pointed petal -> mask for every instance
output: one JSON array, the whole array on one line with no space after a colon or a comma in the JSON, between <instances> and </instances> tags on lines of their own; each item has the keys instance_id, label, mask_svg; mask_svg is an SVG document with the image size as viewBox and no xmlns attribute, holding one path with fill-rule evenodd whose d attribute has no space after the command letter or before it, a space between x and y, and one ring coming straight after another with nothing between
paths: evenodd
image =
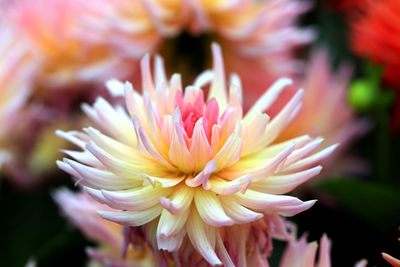
<instances>
[{"instance_id":1,"label":"pointed petal","mask_svg":"<svg viewBox=\"0 0 400 267\"><path fill-rule=\"evenodd\" d=\"M247 113L244 118L244 120L248 121L258 114L262 113L269 107L273 104L281 92L284 88L285 87L291 84L292 84L292 80L291 80L287 78L281 78L277 81L268 89L266 91L256 102L253 106Z\"/></svg>"},{"instance_id":2,"label":"pointed petal","mask_svg":"<svg viewBox=\"0 0 400 267\"><path fill-rule=\"evenodd\" d=\"M290 166L287 167L282 171L287 172L291 172L306 169L311 167L316 164L317 164L329 156L337 148L338 144L336 144L326 148L321 151L317 152L306 158L300 160Z\"/></svg>"},{"instance_id":3,"label":"pointed petal","mask_svg":"<svg viewBox=\"0 0 400 267\"><path fill-rule=\"evenodd\" d=\"M262 180L256 182L250 185L250 189L258 191L265 193L274 194L285 194L291 191L301 184L307 181L311 178L319 174L322 168L321 166L316 166L316 167L302 171L285 175L274 175Z\"/></svg>"},{"instance_id":4,"label":"pointed petal","mask_svg":"<svg viewBox=\"0 0 400 267\"><path fill-rule=\"evenodd\" d=\"M209 181L210 185L210 190L220 195L230 195L239 192L245 193L247 189L250 185L252 181L252 176L250 175L245 175L243 176L230 181L228 181L224 179L217 176L213 176Z\"/></svg>"},{"instance_id":5,"label":"pointed petal","mask_svg":"<svg viewBox=\"0 0 400 267\"><path fill-rule=\"evenodd\" d=\"M72 160L65 159L65 162L71 166L73 170L80 174L80 178L81 176L85 182L85 184L90 186L95 189L118 190L128 189L139 185L142 183L142 179L136 179L135 177L123 178L117 176L110 172L87 166Z\"/></svg>"},{"instance_id":6,"label":"pointed petal","mask_svg":"<svg viewBox=\"0 0 400 267\"><path fill-rule=\"evenodd\" d=\"M211 85L208 97L208 99L215 98L217 101L221 109L223 110L227 107L228 99L226 88L225 79L225 74L223 62L222 53L220 46L215 43L212 44L213 62L213 66L214 78Z\"/></svg>"}]
</instances>

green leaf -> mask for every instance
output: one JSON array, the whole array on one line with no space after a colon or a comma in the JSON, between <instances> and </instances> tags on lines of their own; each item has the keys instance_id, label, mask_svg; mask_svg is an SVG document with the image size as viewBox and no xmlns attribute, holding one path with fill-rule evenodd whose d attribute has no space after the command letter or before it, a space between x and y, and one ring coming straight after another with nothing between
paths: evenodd
<instances>
[{"instance_id":1,"label":"green leaf","mask_svg":"<svg viewBox=\"0 0 400 267\"><path fill-rule=\"evenodd\" d=\"M324 192L325 192L334 197L342 208L356 216L357 216L383 231L390 229L399 225L400 223L400 188L398 187L380 183L358 180L347 178L340 178L336 179L329 179L324 181L317 185L317 188Z\"/></svg>"}]
</instances>

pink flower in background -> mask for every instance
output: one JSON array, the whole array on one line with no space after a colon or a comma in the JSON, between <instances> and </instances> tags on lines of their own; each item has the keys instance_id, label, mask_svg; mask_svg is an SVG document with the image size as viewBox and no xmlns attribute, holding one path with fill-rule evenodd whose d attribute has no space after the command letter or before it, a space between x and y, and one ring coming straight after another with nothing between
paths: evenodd
<instances>
[{"instance_id":1,"label":"pink flower in background","mask_svg":"<svg viewBox=\"0 0 400 267\"><path fill-rule=\"evenodd\" d=\"M275 80L283 75L290 77L300 73L304 67L303 63L296 55L296 49L308 44L314 39L314 33L311 29L298 27L296 23L300 16L311 8L311 1L276 0L266 1L252 1L242 0L238 1L226 0L224 1L192 1L197 15L194 24L200 33L214 33L217 40L222 45L227 64L227 71L236 73L241 77L245 89L244 94L244 105L246 110Z\"/></svg>"},{"instance_id":2,"label":"pink flower in background","mask_svg":"<svg viewBox=\"0 0 400 267\"><path fill-rule=\"evenodd\" d=\"M320 240L318 256L318 262L316 258L318 248L318 244L316 241L309 243L307 241L307 237L308 236L304 235L298 240L295 239L295 233L293 233L293 239L289 241L285 250L279 266L282 267L332 267L330 251L331 249L331 243L327 236L324 234ZM359 260L353 267L366 267L368 261L364 260Z\"/></svg>"},{"instance_id":3,"label":"pink flower in background","mask_svg":"<svg viewBox=\"0 0 400 267\"><path fill-rule=\"evenodd\" d=\"M4 163L12 161L14 149L9 143L10 140L15 133L17 122L22 121L21 113L30 94L33 71L35 67L34 63L28 60L27 55L27 47L16 41L16 37L12 31L5 25L0 23L0 73L0 121L1 125L0 132L0 167L2 168Z\"/></svg>"},{"instance_id":4,"label":"pink flower in background","mask_svg":"<svg viewBox=\"0 0 400 267\"><path fill-rule=\"evenodd\" d=\"M249 223L260 219L265 215L275 215L292 216L311 207L315 201L303 201L285 194L320 172L321 168L317 163L332 152L336 145L329 147L316 155L309 156L322 142L322 138L314 138L304 135L282 143L272 145L283 129L293 120L301 105L302 91L298 92L272 121L263 111L274 103L282 89L290 84L290 80L283 78L276 82L255 104L244 116L242 112L240 79L235 75L231 76L229 96L227 92L222 56L219 46L213 45L214 69L200 75L192 86L188 86L183 94L179 75L175 74L167 81L161 57L156 58L154 80L151 73L149 56L144 57L142 64L143 96L134 91L131 84L111 83L114 91L124 90L125 107L113 107L100 97L93 106L84 106L85 112L98 126L100 130L90 127L83 132L57 132L60 136L80 147L83 151L64 151L75 160L66 159L58 163L59 167L78 179L96 200L120 211L116 212L98 211L103 218L128 226L142 226L158 220L157 235L158 248L172 252L177 250L187 236L196 250L211 264L220 264L224 248L218 240L218 227ZM211 83L206 102L201 88Z\"/></svg>"},{"instance_id":5,"label":"pink flower in background","mask_svg":"<svg viewBox=\"0 0 400 267\"><path fill-rule=\"evenodd\" d=\"M203 35L212 35L211 40L221 42L228 64L228 71L236 72L241 76L246 87L261 93L274 81L282 75L291 75L300 72L302 64L295 54L296 49L309 43L314 37L313 31L309 29L303 29L295 25L299 16L307 11L311 6L309 1L284 0L254 1L243 0L235 1L230 0L220 1L193 0L155 1L136 1L120 0L118 1L97 1L93 3L94 15L89 15L83 20L92 27L91 34L86 34L98 42L107 42L123 52L128 56L136 59L149 50L137 48L137 44L148 44L142 48L155 48L161 51L167 59L171 60L171 65L176 64L185 59L169 55L176 47L167 47L166 41L178 38L180 34L187 33L192 37L194 43ZM257 99L250 96L245 98L246 103L252 103ZM193 62L191 62L183 69L187 70ZM181 51L177 51L177 56L181 56ZM208 44L203 49L208 49ZM191 46L194 44L185 44ZM201 53L205 51L196 51Z\"/></svg>"},{"instance_id":6,"label":"pink flower in background","mask_svg":"<svg viewBox=\"0 0 400 267\"><path fill-rule=\"evenodd\" d=\"M360 160L345 153L353 141L367 131L369 123L365 120L357 119L356 115L349 106L347 100L347 92L352 72L350 66L344 64L340 66L336 72L331 69L328 55L325 50L318 50L313 52L305 73L305 77L299 84L300 87L304 89L304 98L301 109L297 117L282 133L277 139L278 142L289 140L299 135L305 134L309 134L313 136L324 136L326 146L337 143L341 144L336 152L328 159L324 163L327 168L325 172L329 171L331 175L346 171L364 172L368 167ZM295 86L283 91L281 99L271 108L267 112L273 116L285 105L296 92Z\"/></svg>"},{"instance_id":7,"label":"pink flower in background","mask_svg":"<svg viewBox=\"0 0 400 267\"><path fill-rule=\"evenodd\" d=\"M2 8L0 12L1 19L19 38L18 42L26 44L33 59L39 62L35 72L36 78L35 91L49 88L71 86L84 82L102 82L109 77L119 77L126 72L128 68L134 68L136 64L128 65L130 62L121 57L116 50L105 44L89 42L81 37L91 30L80 23L80 16L88 13L89 9L85 7L84 1L76 0L65 0L61 1L55 0L15 0L17 1L0 2Z\"/></svg>"},{"instance_id":8,"label":"pink flower in background","mask_svg":"<svg viewBox=\"0 0 400 267\"><path fill-rule=\"evenodd\" d=\"M139 242L142 247L124 247L123 238L123 227L119 225L101 218L96 212L98 209L112 211L114 210L94 200L87 193L74 193L66 189L59 189L54 195L55 200L62 210L66 217L90 239L98 244L98 248L88 248L87 251L89 256L95 261L106 266L119 266L123 267L134 266L152 266L155 264L152 253L143 241ZM125 258L120 254L125 248ZM140 236L135 239L140 241Z\"/></svg>"}]
</instances>

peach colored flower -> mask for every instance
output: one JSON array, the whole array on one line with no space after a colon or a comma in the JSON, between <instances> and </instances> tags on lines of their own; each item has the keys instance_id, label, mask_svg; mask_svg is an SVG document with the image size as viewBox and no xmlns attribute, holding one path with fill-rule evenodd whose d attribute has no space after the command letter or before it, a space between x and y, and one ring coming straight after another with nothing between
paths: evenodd
<instances>
[{"instance_id":1,"label":"peach colored flower","mask_svg":"<svg viewBox=\"0 0 400 267\"><path fill-rule=\"evenodd\" d=\"M257 98L255 92L260 94L279 77L283 75L290 76L298 74L303 67L302 61L295 56L296 49L310 43L314 38L314 33L311 29L298 27L296 23L299 17L311 7L311 2L307 1L280 0L264 1L245 0L235 1L229 0L217 1L195 0L191 2L194 7L196 18L193 23L197 32L214 34L223 47L227 64L228 71L237 73L242 79L245 90L244 106L248 108Z\"/></svg>"},{"instance_id":2,"label":"peach colored flower","mask_svg":"<svg viewBox=\"0 0 400 267\"><path fill-rule=\"evenodd\" d=\"M298 73L302 66L302 62L296 58L295 51L298 47L308 44L314 37L314 32L310 29L302 29L295 24L300 15L307 11L311 5L309 1L286 0L274 0L266 1L244 0L234 1L230 0L216 1L201 0L145 1L113 0L115 1L96 1L93 8L94 14L86 16L87 25L92 25L91 35L93 39L99 41L106 41L130 57L134 58L141 57L146 51L137 48L138 44L145 44L162 52L166 58L172 60L174 65L185 59L168 55L177 48L168 46L168 41L178 39L180 34L186 33L193 37L194 42L202 35L211 35L213 40L222 44L229 72L236 72L241 76L246 87L261 93L279 77L283 74L288 75ZM245 102L251 103L255 101L250 96Z\"/></svg>"},{"instance_id":3,"label":"peach colored flower","mask_svg":"<svg viewBox=\"0 0 400 267\"><path fill-rule=\"evenodd\" d=\"M353 141L364 133L368 128L369 123L365 120L357 119L356 115L349 106L347 100L347 92L352 72L350 66L345 64L341 65L335 73L331 68L327 51L320 49L313 52L305 73L303 81L299 82L304 90L304 96L301 109L297 117L281 134L277 139L278 142L289 140L299 135L308 134L315 136L324 136L326 147L336 143L340 143L339 149L323 163L326 167L325 172L335 173L336 174L345 171L364 172L368 167L359 159L345 153ZM281 98L268 112L273 116L285 105L296 92L295 86L284 92Z\"/></svg>"},{"instance_id":4,"label":"peach colored flower","mask_svg":"<svg viewBox=\"0 0 400 267\"><path fill-rule=\"evenodd\" d=\"M282 89L291 83L289 79L283 78L276 82L255 104L244 116L242 111L240 78L232 74L228 94L226 88L224 67L220 47L213 44L214 70L205 72L197 78L193 85L186 87L183 94L179 75L175 74L167 81L161 58L157 57L155 63L154 80L150 70L150 57L146 55L142 61L142 95L134 91L130 83L111 83L114 91L124 90L125 110L122 106L113 107L101 97L92 106L84 105L85 113L98 125L98 129L90 127L83 132L57 132L60 136L79 146L83 151L64 151L75 160L67 159L58 163L59 167L77 178L94 198L119 212L98 211L102 217L124 225L139 226L158 221L157 232L158 248L172 252L178 250L186 234L196 250L212 265L220 264L221 260L215 251L222 249L217 241L219 235L218 227L249 223L260 219L265 215L274 215L292 216L311 207L316 201L303 201L285 194L320 172L318 162L328 156L335 149L334 145L314 155L309 155L323 142L321 137L314 138L304 135L282 143L271 145L281 132L294 118L300 107L303 93L300 89L272 121L263 111L274 103ZM211 83L206 101L201 88Z\"/></svg>"},{"instance_id":5,"label":"peach colored flower","mask_svg":"<svg viewBox=\"0 0 400 267\"><path fill-rule=\"evenodd\" d=\"M104 82L107 77L117 77L125 72L128 67L127 63L131 63L124 59L106 43L102 42L94 43L84 39L84 33L89 33L90 29L80 22L81 15L89 13L89 9L84 6L86 1L74 0L38 0L34 1L26 0L1 2L1 19L18 37L18 41L27 45L32 59L40 62L36 69L36 83L35 90L46 88L63 87L78 84L84 82Z\"/></svg>"}]
</instances>

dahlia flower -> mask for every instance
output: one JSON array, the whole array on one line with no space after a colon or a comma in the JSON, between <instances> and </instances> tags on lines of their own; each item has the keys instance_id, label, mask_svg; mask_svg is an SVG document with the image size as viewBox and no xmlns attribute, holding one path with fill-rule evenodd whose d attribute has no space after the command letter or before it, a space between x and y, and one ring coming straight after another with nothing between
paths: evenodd
<instances>
[{"instance_id":1,"label":"dahlia flower","mask_svg":"<svg viewBox=\"0 0 400 267\"><path fill-rule=\"evenodd\" d=\"M114 210L96 201L84 192L80 193L76 193L72 192L67 189L60 189L54 193L54 199L61 208L66 217L77 227L91 240L99 244L99 249L88 248L87 253L94 261L107 266L147 266L155 264L151 253L144 243L145 242L141 242L142 247L129 247L123 243L123 227L119 225L103 219L99 217L96 212L98 209L112 211ZM121 251L125 250L126 256L122 258Z\"/></svg>"},{"instance_id":2,"label":"dahlia flower","mask_svg":"<svg viewBox=\"0 0 400 267\"><path fill-rule=\"evenodd\" d=\"M0 122L2 126L0 130L0 167L2 167L4 163L11 159L11 153L8 141L12 135L11 133L14 129L22 108L30 93L30 87L34 65L33 63L27 60L27 50L26 46L20 43L16 42L16 36L4 25L0 23L0 59L1 57L0 66Z\"/></svg>"},{"instance_id":3,"label":"dahlia flower","mask_svg":"<svg viewBox=\"0 0 400 267\"><path fill-rule=\"evenodd\" d=\"M365 171L366 167L364 163L360 160L344 153L354 139L363 134L368 128L368 122L365 120L358 120L355 114L349 106L347 102L347 92L352 72L350 66L342 64L335 73L331 70L328 54L326 50L320 49L313 52L310 60L305 72L305 76L302 82L300 82L302 88L304 88L304 95L301 109L296 119L284 129L275 142L282 142L304 134L310 134L314 136L324 136L326 145L331 145L336 143L340 143L339 149L323 163L327 168L325 172L355 171L360 172ZM286 105L296 92L295 86L282 93L282 97L268 110L271 117L275 116L282 107ZM334 168L328 168L334 164Z\"/></svg>"},{"instance_id":4,"label":"dahlia flower","mask_svg":"<svg viewBox=\"0 0 400 267\"><path fill-rule=\"evenodd\" d=\"M84 82L103 82L107 77L112 77L123 74L122 70L128 69L128 61L122 58L116 51L103 42L93 43L83 37L90 29L80 22L80 17L90 11L85 6L85 1L67 0L60 1L56 0L18 0L16 1L1 2L0 18L11 30L17 34L21 43L27 44L32 59L39 62L35 73L37 80L36 90L52 87L59 87Z\"/></svg>"},{"instance_id":5,"label":"dahlia flower","mask_svg":"<svg viewBox=\"0 0 400 267\"><path fill-rule=\"evenodd\" d=\"M295 49L309 43L314 37L313 30L300 28L295 25L297 18L310 8L310 2L293 0L250 1L246 0L234 1L177 0L171 1L143 1L115 0L113 1L97 1L92 4L94 11L89 13L83 20L88 24L92 26L91 35L94 40L106 40L128 56L135 58L144 55L145 50L136 48L140 44L157 43L162 52L176 64L177 58L168 55L173 49L164 49L164 41L176 38L179 34L187 33L194 38L204 35L212 35L215 40L222 44L227 61L229 70L239 73L244 79L245 84L262 93L266 84L270 84L284 73L288 75L299 72L302 63L294 57ZM262 88L254 88L259 82L262 78Z\"/></svg>"},{"instance_id":6,"label":"dahlia flower","mask_svg":"<svg viewBox=\"0 0 400 267\"><path fill-rule=\"evenodd\" d=\"M303 235L298 241L294 238L289 242L285 250L279 266L282 267L331 267L331 258L330 253L331 247L331 243L327 236L323 235L320 241L319 248L318 256L318 260L316 263L316 256L318 247L318 243L315 241L311 243L307 243L307 236ZM353 267L366 267L368 261L364 260L359 260Z\"/></svg>"},{"instance_id":7,"label":"dahlia flower","mask_svg":"<svg viewBox=\"0 0 400 267\"><path fill-rule=\"evenodd\" d=\"M158 249L176 251L187 236L196 250L212 265L221 264L225 249L219 239L218 227L249 223L260 219L265 215L292 216L309 208L314 204L314 200L304 202L297 198L285 194L320 172L319 161L327 157L334 150L336 144L315 154L310 155L322 142L322 137L313 138L305 135L280 143L271 145L283 129L293 120L301 105L302 90L298 91L285 107L272 120L263 112L274 102L283 88L292 82L284 77L277 81L255 104L245 115L242 111L240 78L232 74L228 95L226 91L225 73L220 47L214 43L212 47L214 59L214 68L205 72L197 78L193 85L186 87L183 94L179 75L175 74L167 81L161 57L157 57L155 61L154 80L150 69L150 56L145 56L142 61L142 95L136 92L130 83L121 84L115 81L109 84L115 91L124 90L125 109L120 106L114 107L101 97L92 106L84 105L84 111L100 128L89 127L83 132L56 132L62 137L80 147L82 151L65 151L71 158L58 163L59 167L78 179L92 197L118 211L98 211L101 217L123 225L136 226L157 222L157 237ZM201 88L210 83L207 101Z\"/></svg>"}]
</instances>

